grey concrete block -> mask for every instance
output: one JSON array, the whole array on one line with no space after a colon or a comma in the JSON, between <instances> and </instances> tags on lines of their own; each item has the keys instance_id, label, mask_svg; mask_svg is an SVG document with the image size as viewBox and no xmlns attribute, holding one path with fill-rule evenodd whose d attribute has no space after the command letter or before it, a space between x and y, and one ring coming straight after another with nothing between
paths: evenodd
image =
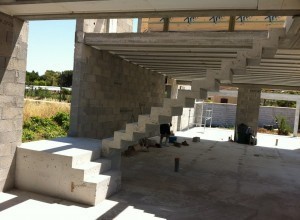
<instances>
[{"instance_id":1,"label":"grey concrete block","mask_svg":"<svg viewBox=\"0 0 300 220\"><path fill-rule=\"evenodd\" d=\"M22 131L21 129L23 128L19 128L20 130L13 131L7 132L2 132L0 133L0 137L1 143L5 144L15 142L20 142L21 140L22 135Z\"/></svg>"},{"instance_id":2,"label":"grey concrete block","mask_svg":"<svg viewBox=\"0 0 300 220\"><path fill-rule=\"evenodd\" d=\"M14 119L22 119L23 117L23 108L7 107L5 108L3 108L2 113L1 119L5 120Z\"/></svg>"},{"instance_id":3,"label":"grey concrete block","mask_svg":"<svg viewBox=\"0 0 300 220\"><path fill-rule=\"evenodd\" d=\"M3 169L9 169L11 167L12 163L14 160L14 155L9 155L7 156L0 156L0 167Z\"/></svg>"},{"instance_id":4,"label":"grey concrete block","mask_svg":"<svg viewBox=\"0 0 300 220\"><path fill-rule=\"evenodd\" d=\"M24 96L25 86L25 84L9 83L3 83L4 87L4 90L3 91L5 95L12 96Z\"/></svg>"}]
</instances>

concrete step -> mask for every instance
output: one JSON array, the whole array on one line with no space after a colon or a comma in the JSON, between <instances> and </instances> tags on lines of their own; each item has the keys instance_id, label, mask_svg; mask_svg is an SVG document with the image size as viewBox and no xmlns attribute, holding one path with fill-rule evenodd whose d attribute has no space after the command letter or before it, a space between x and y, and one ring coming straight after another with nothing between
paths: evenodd
<instances>
[{"instance_id":1,"label":"concrete step","mask_svg":"<svg viewBox=\"0 0 300 220\"><path fill-rule=\"evenodd\" d=\"M103 139L102 142L102 147L105 148L121 149L122 150L127 149L128 146L130 146L134 145L138 143L138 141L133 141L123 140L119 140L121 139L116 140L113 138L106 138L108 139Z\"/></svg>"},{"instance_id":2,"label":"concrete step","mask_svg":"<svg viewBox=\"0 0 300 220\"><path fill-rule=\"evenodd\" d=\"M144 132L132 131L134 132L129 132L125 130L121 130L119 131L115 131L114 134L114 140L117 141L125 140L128 141L137 141L145 137L147 137L147 134Z\"/></svg>"},{"instance_id":3,"label":"concrete step","mask_svg":"<svg viewBox=\"0 0 300 220\"><path fill-rule=\"evenodd\" d=\"M146 124L161 124L170 123L172 119L172 116L160 115L139 115L138 118L138 123L139 125Z\"/></svg>"},{"instance_id":4,"label":"concrete step","mask_svg":"<svg viewBox=\"0 0 300 220\"><path fill-rule=\"evenodd\" d=\"M97 175L87 178L84 182L88 189L91 189L91 192L87 192L88 194L91 193L95 200L91 200L92 204L90 205L94 205L98 204L115 193L120 190L121 184L121 171L112 170L105 173ZM79 191L83 190L83 186L82 188L75 189Z\"/></svg>"},{"instance_id":5,"label":"concrete step","mask_svg":"<svg viewBox=\"0 0 300 220\"><path fill-rule=\"evenodd\" d=\"M185 97L187 98L177 99L173 99L165 98L163 103L163 107L180 107L189 108L193 108L195 103L195 99L193 98L189 98Z\"/></svg>"},{"instance_id":6,"label":"concrete step","mask_svg":"<svg viewBox=\"0 0 300 220\"><path fill-rule=\"evenodd\" d=\"M149 137L156 136L159 129L159 124L150 124L146 123L146 124L140 121L140 123L130 123L126 124L126 132L140 132L145 134L144 138L145 137Z\"/></svg>"},{"instance_id":7,"label":"concrete step","mask_svg":"<svg viewBox=\"0 0 300 220\"><path fill-rule=\"evenodd\" d=\"M111 168L111 161L107 159L99 159L97 160L81 164L73 167L72 171L72 175L78 180L84 180L92 176L98 175L99 173L103 173L109 171Z\"/></svg>"},{"instance_id":8,"label":"concrete step","mask_svg":"<svg viewBox=\"0 0 300 220\"><path fill-rule=\"evenodd\" d=\"M77 202L90 205L94 205L102 201L120 188L121 179L121 175L119 171L111 171L112 163L110 160L102 158L94 159L95 155L94 152L100 152L101 146L100 140L71 138L62 138L58 140L32 142L20 145L17 150L16 169L16 188L37 193L43 194Z\"/></svg>"},{"instance_id":9,"label":"concrete step","mask_svg":"<svg viewBox=\"0 0 300 220\"><path fill-rule=\"evenodd\" d=\"M125 127L126 132L130 132L128 133L135 132L145 132L146 134L146 130L144 130L140 127L139 126L137 122L133 123L127 123L126 125L126 129Z\"/></svg>"},{"instance_id":10,"label":"concrete step","mask_svg":"<svg viewBox=\"0 0 300 220\"><path fill-rule=\"evenodd\" d=\"M183 100L187 98L194 99L207 99L207 90L203 89L202 89L199 87L193 87L192 85L192 90L178 90L178 98L179 100ZM193 106L194 108L194 105Z\"/></svg>"},{"instance_id":11,"label":"concrete step","mask_svg":"<svg viewBox=\"0 0 300 220\"><path fill-rule=\"evenodd\" d=\"M152 107L151 110L151 117L160 116L158 115L169 116L178 116L182 115L183 109L183 107L181 106L176 106L172 107Z\"/></svg>"}]
</instances>

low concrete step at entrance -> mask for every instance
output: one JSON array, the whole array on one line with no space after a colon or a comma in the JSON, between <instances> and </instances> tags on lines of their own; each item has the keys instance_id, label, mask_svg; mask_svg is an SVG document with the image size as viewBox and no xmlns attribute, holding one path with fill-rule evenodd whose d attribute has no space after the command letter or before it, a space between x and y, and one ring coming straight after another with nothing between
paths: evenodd
<instances>
[{"instance_id":1,"label":"low concrete step at entrance","mask_svg":"<svg viewBox=\"0 0 300 220\"><path fill-rule=\"evenodd\" d=\"M39 141L22 144L17 150L16 171L16 188L28 191L39 193L89 205L94 205L102 201L106 198L111 195L119 189L121 184L121 173L111 169L113 163L108 159L100 158L101 144L100 140L81 138L58 138L60 139Z\"/></svg>"}]
</instances>

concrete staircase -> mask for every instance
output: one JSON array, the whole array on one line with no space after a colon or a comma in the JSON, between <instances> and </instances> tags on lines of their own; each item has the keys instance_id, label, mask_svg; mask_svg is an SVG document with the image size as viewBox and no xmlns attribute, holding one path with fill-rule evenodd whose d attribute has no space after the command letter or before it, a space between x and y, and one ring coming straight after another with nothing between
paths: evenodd
<instances>
[{"instance_id":1,"label":"concrete staircase","mask_svg":"<svg viewBox=\"0 0 300 220\"><path fill-rule=\"evenodd\" d=\"M151 107L151 113L146 115L138 115L138 122L134 123L128 123L125 130L115 131L113 138L102 139L102 156L111 158L115 155L122 153L120 152L126 149L130 146L138 143L139 139L146 137L150 137L160 135L159 130L160 124L169 123L171 122L173 116L178 116L182 115L183 107L194 107L195 99L206 99L207 95L207 91L202 89L194 90L179 90L177 99L164 99L162 107Z\"/></svg>"},{"instance_id":2,"label":"concrete staircase","mask_svg":"<svg viewBox=\"0 0 300 220\"><path fill-rule=\"evenodd\" d=\"M119 170L112 169L111 161L100 157L101 144L100 140L81 138L61 138L50 141L46 140L27 143L22 144L17 150L16 169L16 188L23 190L39 193L90 205L96 205L117 191L118 191L121 185L121 174Z\"/></svg>"}]
</instances>

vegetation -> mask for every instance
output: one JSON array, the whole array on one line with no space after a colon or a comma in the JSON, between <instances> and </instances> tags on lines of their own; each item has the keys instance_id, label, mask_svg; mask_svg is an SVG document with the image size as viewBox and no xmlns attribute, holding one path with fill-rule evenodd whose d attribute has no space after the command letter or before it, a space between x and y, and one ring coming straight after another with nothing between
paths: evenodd
<instances>
[{"instance_id":1,"label":"vegetation","mask_svg":"<svg viewBox=\"0 0 300 220\"><path fill-rule=\"evenodd\" d=\"M22 141L24 142L28 141L32 141L44 139L51 139L57 137L66 136L68 131L69 126L69 114L60 112L53 117L49 118L34 117L30 117L30 119L24 122L23 128L23 132ZM56 120L60 118L67 118L68 120L64 121L60 121L60 123L59 124Z\"/></svg>"},{"instance_id":2,"label":"vegetation","mask_svg":"<svg viewBox=\"0 0 300 220\"><path fill-rule=\"evenodd\" d=\"M73 71L71 70L60 72L49 70L47 70L44 75L41 75L40 77L39 73L34 71L30 72L26 72L26 85L46 86L54 86L71 87L72 85L72 79Z\"/></svg>"},{"instance_id":3,"label":"vegetation","mask_svg":"<svg viewBox=\"0 0 300 220\"><path fill-rule=\"evenodd\" d=\"M40 100L44 99L57 100L62 101L71 102L71 91L67 90L68 89L61 88L61 91L50 91L46 89L38 88L40 89L34 89L33 86L52 86L67 87L71 87L72 85L72 79L73 71L71 70L60 72L49 70L47 70L44 75L39 76L38 72L33 71L31 72L26 72L26 84L28 88L25 91L25 97Z\"/></svg>"},{"instance_id":4,"label":"vegetation","mask_svg":"<svg viewBox=\"0 0 300 220\"><path fill-rule=\"evenodd\" d=\"M282 116L277 116L275 117L278 124L278 135L289 135L291 131L291 129L287 122L286 118Z\"/></svg>"},{"instance_id":5,"label":"vegetation","mask_svg":"<svg viewBox=\"0 0 300 220\"><path fill-rule=\"evenodd\" d=\"M295 108L296 106L296 102L294 101L277 100L273 100L263 99L261 105L264 106L270 106L285 107Z\"/></svg>"},{"instance_id":6,"label":"vegetation","mask_svg":"<svg viewBox=\"0 0 300 220\"><path fill-rule=\"evenodd\" d=\"M30 98L38 100L44 100L42 99L52 100L56 100L68 102L70 103L71 101L71 91L62 88L61 92L51 91L44 89L40 88L36 89L32 88L26 89L25 92L25 98Z\"/></svg>"},{"instance_id":7,"label":"vegetation","mask_svg":"<svg viewBox=\"0 0 300 220\"><path fill-rule=\"evenodd\" d=\"M30 118L31 117L39 117L44 118L51 117L55 115L59 112L61 112L69 114L70 112L70 104L68 103L64 103L44 101L25 100L24 111L23 113L24 117L24 122Z\"/></svg>"},{"instance_id":8,"label":"vegetation","mask_svg":"<svg viewBox=\"0 0 300 220\"><path fill-rule=\"evenodd\" d=\"M50 139L63 136L66 136L69 129L70 113L69 115L70 109L70 105L66 103L51 102L47 102L31 101L26 100L24 110L24 120L22 141L25 142L38 140L45 139Z\"/></svg>"}]
</instances>

